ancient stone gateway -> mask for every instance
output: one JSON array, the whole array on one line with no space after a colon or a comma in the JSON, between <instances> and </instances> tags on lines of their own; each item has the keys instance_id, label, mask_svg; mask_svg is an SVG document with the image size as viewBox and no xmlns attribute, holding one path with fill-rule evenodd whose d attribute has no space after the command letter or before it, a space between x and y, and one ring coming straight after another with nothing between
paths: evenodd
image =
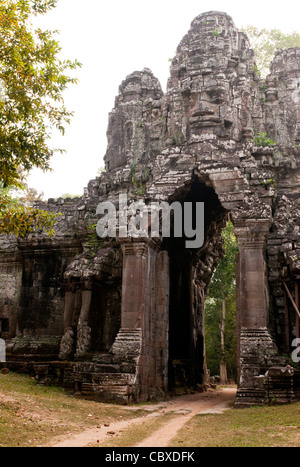
<instances>
[{"instance_id":1,"label":"ancient stone gateway","mask_svg":"<svg viewBox=\"0 0 300 467\"><path fill-rule=\"evenodd\" d=\"M149 69L132 73L121 84L114 108L109 116L107 152L105 156L106 172L90 182L82 198L63 200L48 200L43 209L61 213L53 239L37 233L22 239L2 237L0 264L0 312L1 336L7 343L7 365L34 373L43 381L49 380L103 400L140 401L161 397L181 378L191 387L206 384L208 376L205 353L204 302L211 277L223 253L221 231L229 217L233 223L239 247L237 263L238 345L238 362L239 374L236 406L265 403L272 399L285 403L300 397L299 369L289 366L294 339L299 337L300 214L300 49L279 50L271 64L269 76L264 80L258 75L253 51L245 34L238 31L227 13L209 12L201 15L192 22L190 30L182 40L173 59L166 94ZM198 248L186 248L185 237L144 236L123 238L117 232L114 238L100 239L90 227L98 222L97 207L101 201L113 203L119 216L120 195L127 196L129 201L141 200L149 206L152 202L205 203L204 243Z\"/></svg>"}]
</instances>

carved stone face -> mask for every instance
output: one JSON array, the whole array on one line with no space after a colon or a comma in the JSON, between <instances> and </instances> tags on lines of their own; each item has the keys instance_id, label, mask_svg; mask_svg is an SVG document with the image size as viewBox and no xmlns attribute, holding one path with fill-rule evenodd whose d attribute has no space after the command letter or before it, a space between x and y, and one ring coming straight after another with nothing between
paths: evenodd
<instances>
[{"instance_id":1,"label":"carved stone face","mask_svg":"<svg viewBox=\"0 0 300 467\"><path fill-rule=\"evenodd\" d=\"M249 45L245 37L237 31L230 17L221 13L211 12L196 18L188 34L184 37L177 50L177 54L172 63L170 84L169 88L172 94L171 106L173 105L175 116L170 128L178 131L180 123L178 99L174 98L176 88L183 97L183 109L185 113L183 132L186 133L187 138L200 135L204 133L213 134L220 137L231 137L240 140L243 135L243 128L248 128L248 117L251 100L246 98L245 90L250 96L250 86L248 78L248 53Z\"/></svg>"},{"instance_id":2,"label":"carved stone face","mask_svg":"<svg viewBox=\"0 0 300 467\"><path fill-rule=\"evenodd\" d=\"M266 122L269 135L278 143L285 144L299 144L300 138L300 65L300 49L296 48L290 48L286 50L279 50L276 54L271 66L271 73L267 78L267 82L266 99L269 105L268 109L269 111Z\"/></svg>"},{"instance_id":3,"label":"carved stone face","mask_svg":"<svg viewBox=\"0 0 300 467\"><path fill-rule=\"evenodd\" d=\"M191 130L191 134L197 135L205 130L208 132L216 132L221 135L225 136L226 130L232 125L232 118L231 105L229 97L229 84L224 74L216 78L208 77L199 83L199 90L193 90L190 95L190 114L189 119Z\"/></svg>"}]
</instances>

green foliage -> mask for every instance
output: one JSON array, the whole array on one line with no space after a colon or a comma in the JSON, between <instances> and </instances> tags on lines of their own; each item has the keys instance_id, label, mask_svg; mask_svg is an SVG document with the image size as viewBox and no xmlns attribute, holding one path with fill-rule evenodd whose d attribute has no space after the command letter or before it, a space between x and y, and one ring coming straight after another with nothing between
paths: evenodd
<instances>
[{"instance_id":1,"label":"green foliage","mask_svg":"<svg viewBox=\"0 0 300 467\"><path fill-rule=\"evenodd\" d=\"M130 179L134 189L134 193L135 195L144 196L145 194L145 189L142 182L146 182L147 177L149 176L149 172L146 170L145 172L143 169L143 173L140 181L137 177L136 174L136 169L137 163L135 162L131 164L130 175Z\"/></svg>"},{"instance_id":2,"label":"green foliage","mask_svg":"<svg viewBox=\"0 0 300 467\"><path fill-rule=\"evenodd\" d=\"M36 167L47 171L50 167L49 161L54 152L62 149L53 149L48 146L51 135L51 128L55 127L64 134L65 124L70 122L72 114L65 107L62 94L69 84L78 82L75 78L71 78L66 75L66 70L73 70L80 66L79 62L59 59L60 47L52 32L39 29L34 30L30 22L31 14L43 14L55 6L56 1L38 0L3 0L0 5L0 79L5 87L4 94L0 104L0 180L7 186L16 186L20 184L19 169L23 169L27 172Z\"/></svg>"},{"instance_id":3,"label":"green foliage","mask_svg":"<svg viewBox=\"0 0 300 467\"><path fill-rule=\"evenodd\" d=\"M222 29L220 28L216 28L213 32L212 30L212 34L217 38L218 38L220 34Z\"/></svg>"},{"instance_id":4,"label":"green foliage","mask_svg":"<svg viewBox=\"0 0 300 467\"><path fill-rule=\"evenodd\" d=\"M96 231L97 224L95 224L87 228L89 229L91 233L88 235L89 241L88 239L87 246L94 252L95 252L102 248L104 240L98 236L97 232Z\"/></svg>"},{"instance_id":5,"label":"green foliage","mask_svg":"<svg viewBox=\"0 0 300 467\"><path fill-rule=\"evenodd\" d=\"M60 198L65 199L72 199L79 198L82 196L78 194L79 195L69 193L65 193L61 195Z\"/></svg>"},{"instance_id":6,"label":"green foliage","mask_svg":"<svg viewBox=\"0 0 300 467\"><path fill-rule=\"evenodd\" d=\"M97 175L101 176L101 174L106 172L106 171L105 167L101 166L97 171Z\"/></svg>"},{"instance_id":7,"label":"green foliage","mask_svg":"<svg viewBox=\"0 0 300 467\"><path fill-rule=\"evenodd\" d=\"M254 139L253 138L252 143L258 146L266 147L270 147L276 145L276 142L268 138L266 133L258 133Z\"/></svg>"},{"instance_id":8,"label":"green foliage","mask_svg":"<svg viewBox=\"0 0 300 467\"><path fill-rule=\"evenodd\" d=\"M49 236L54 235L54 226L57 220L59 214L55 214L39 209L33 208L32 206L21 203L18 199L13 197L10 193L9 189L0 188L0 234L7 234L5 235L13 234L19 237L23 237L29 233L36 232L41 233L46 232Z\"/></svg>"},{"instance_id":9,"label":"green foliage","mask_svg":"<svg viewBox=\"0 0 300 467\"><path fill-rule=\"evenodd\" d=\"M172 145L179 145L183 144L184 140L184 136L183 136L182 132L177 132L172 138Z\"/></svg>"},{"instance_id":10,"label":"green foliage","mask_svg":"<svg viewBox=\"0 0 300 467\"><path fill-rule=\"evenodd\" d=\"M255 64L253 68L253 70L257 75L261 76L262 73L261 72L258 66Z\"/></svg>"},{"instance_id":11,"label":"green foliage","mask_svg":"<svg viewBox=\"0 0 300 467\"><path fill-rule=\"evenodd\" d=\"M130 173L131 179L135 176L136 168L136 163L133 163L131 166Z\"/></svg>"},{"instance_id":12,"label":"green foliage","mask_svg":"<svg viewBox=\"0 0 300 467\"><path fill-rule=\"evenodd\" d=\"M205 305L206 350L208 367L212 374L219 374L219 369L222 351L221 348L221 325L223 300L225 300L226 306L225 337L225 357L227 365L227 370L230 377L234 379L236 370L236 265L236 255L238 252L237 242L233 230L232 222L228 222L222 233L224 243L225 255L216 269L211 281L208 294Z\"/></svg>"},{"instance_id":13,"label":"green foliage","mask_svg":"<svg viewBox=\"0 0 300 467\"><path fill-rule=\"evenodd\" d=\"M145 194L145 188L143 186L142 182L138 183L138 182L134 177L132 181L135 190L135 194L140 196L144 196Z\"/></svg>"},{"instance_id":14,"label":"green foliage","mask_svg":"<svg viewBox=\"0 0 300 467\"><path fill-rule=\"evenodd\" d=\"M222 235L224 244L225 254L224 258L220 262L214 274L211 282L209 288L209 292L212 293L214 298L225 299L231 294L235 292L235 257L238 252L238 248L236 239L234 234L232 222L228 221L227 225L223 230Z\"/></svg>"},{"instance_id":15,"label":"green foliage","mask_svg":"<svg viewBox=\"0 0 300 467\"><path fill-rule=\"evenodd\" d=\"M241 30L245 32L249 39L251 44L251 48L255 51L257 66L264 78L269 72L269 67L270 63L273 59L275 54L278 49L286 49L292 47L300 47L300 34L297 32L293 32L286 34L278 29L260 29L254 26L247 26Z\"/></svg>"},{"instance_id":16,"label":"green foliage","mask_svg":"<svg viewBox=\"0 0 300 467\"><path fill-rule=\"evenodd\" d=\"M28 199L18 200L12 196L11 188L27 188L24 184L24 174L35 168L50 170L50 159L55 151L63 152L60 148L52 149L49 144L52 129L55 128L64 133L65 125L69 123L72 115L64 106L63 92L70 84L77 83L77 79L69 77L66 70L74 70L81 65L77 60L73 62L69 60L61 61L59 55L61 48L54 36L57 32L34 30L30 20L33 15L44 14L55 6L58 0L2 0L0 4L0 82L1 86L0 101L0 232L22 236L37 229L41 231L46 230L50 235L54 233L53 228L57 216L38 209L34 209Z\"/></svg>"}]
</instances>

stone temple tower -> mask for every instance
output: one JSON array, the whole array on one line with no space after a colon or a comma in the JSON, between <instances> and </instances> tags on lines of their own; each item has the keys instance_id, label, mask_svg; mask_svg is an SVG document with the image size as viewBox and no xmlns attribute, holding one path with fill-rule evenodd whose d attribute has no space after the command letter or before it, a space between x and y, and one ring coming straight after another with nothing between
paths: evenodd
<instances>
[{"instance_id":1,"label":"stone temple tower","mask_svg":"<svg viewBox=\"0 0 300 467\"><path fill-rule=\"evenodd\" d=\"M114 107L109 116L105 161L106 171L90 183L82 197L74 200L50 200L41 207L61 214L54 239L38 233L22 239L1 237L0 264L0 279L5 286L0 291L0 320L3 338L7 340L7 364L33 372L43 381L52 381L104 400L127 402L160 398L177 385L196 388L210 383L205 348L204 304L210 280L223 254L222 229L230 217L238 240L237 275L238 385L236 407L265 403L274 399L283 403L300 398L300 370L291 358L295 338L299 337L300 223L300 150L300 48L277 51L266 79L262 79L257 72L254 53L246 35L239 31L226 13L212 11L200 15L192 21L190 29L181 41L173 58L166 93L149 69L132 73L121 83ZM98 204L105 202L114 205L118 220L122 217L121 201L126 195L128 203L141 201L150 210L152 203L174 203L181 208L189 202L195 217L197 203L204 203L203 243L195 248L187 246L188 232L175 236L175 217L170 216L170 235L166 237L160 229L154 237L150 235L150 222L141 235L123 237L118 230L113 237L99 238L94 227L99 220Z\"/></svg>"}]
</instances>

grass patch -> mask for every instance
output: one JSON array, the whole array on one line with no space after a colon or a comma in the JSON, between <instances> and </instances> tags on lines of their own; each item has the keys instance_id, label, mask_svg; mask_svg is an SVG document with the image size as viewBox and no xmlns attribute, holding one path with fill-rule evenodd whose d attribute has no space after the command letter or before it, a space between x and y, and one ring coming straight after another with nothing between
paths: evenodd
<instances>
[{"instance_id":1,"label":"grass patch","mask_svg":"<svg viewBox=\"0 0 300 467\"><path fill-rule=\"evenodd\" d=\"M11 373L7 375L0 375L0 447L23 447L44 445L61 436L80 432L98 425L118 420L124 420L140 416L143 411L129 411L121 406L99 403L68 395L62 388L40 386L30 376Z\"/></svg>"},{"instance_id":2,"label":"grass patch","mask_svg":"<svg viewBox=\"0 0 300 467\"><path fill-rule=\"evenodd\" d=\"M129 410L121 406L91 401L68 395L62 388L41 386L28 376L11 373L7 375L0 375L0 447L16 447L41 446L63 437L78 433L90 428L105 424L110 424L119 420L128 420L149 413L142 408L138 410ZM219 415L199 415L190 420L179 432L169 447L300 447L300 402L283 406L255 407L248 409L230 409ZM135 424L114 436L104 445L107 447L126 447L133 446L151 435L162 426L177 416L173 413L164 413L157 417L146 417L142 423ZM96 446L104 447L103 443Z\"/></svg>"},{"instance_id":3,"label":"grass patch","mask_svg":"<svg viewBox=\"0 0 300 467\"><path fill-rule=\"evenodd\" d=\"M193 418L178 434L169 447L300 447L300 403L288 404L290 405L279 406L255 407L247 409L230 409L219 415L199 415Z\"/></svg>"}]
</instances>

